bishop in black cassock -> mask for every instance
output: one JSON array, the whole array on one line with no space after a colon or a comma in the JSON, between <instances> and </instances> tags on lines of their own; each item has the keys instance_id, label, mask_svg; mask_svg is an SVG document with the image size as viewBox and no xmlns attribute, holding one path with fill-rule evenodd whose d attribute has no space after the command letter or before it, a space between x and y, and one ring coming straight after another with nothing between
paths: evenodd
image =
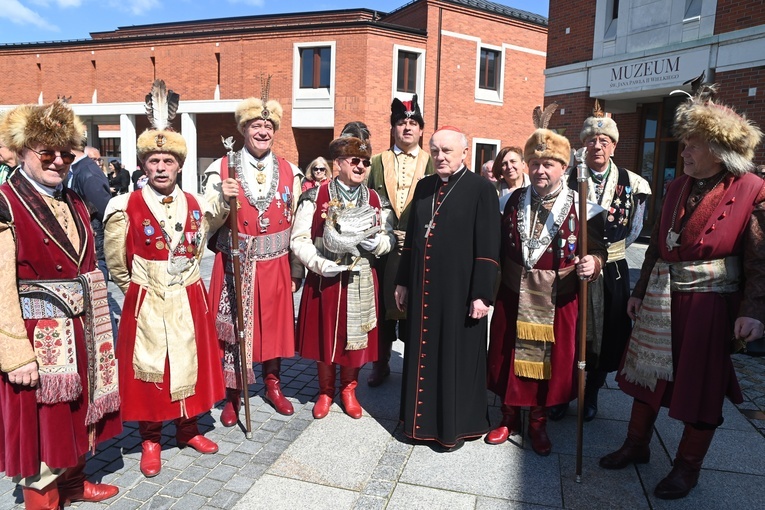
<instances>
[{"instance_id":1,"label":"bishop in black cassock","mask_svg":"<svg viewBox=\"0 0 765 510\"><path fill-rule=\"evenodd\" d=\"M430 148L437 174L421 179L416 188L397 281L396 295L397 305L407 309L409 333L405 348L400 417L405 435L416 440L432 440L451 450L461 447L464 439L484 435L490 428L486 387L487 313L493 300L499 265L500 235L500 220L497 194L490 182L466 168L463 162L467 152L467 139L456 128L441 128L431 137Z\"/></svg>"}]
</instances>

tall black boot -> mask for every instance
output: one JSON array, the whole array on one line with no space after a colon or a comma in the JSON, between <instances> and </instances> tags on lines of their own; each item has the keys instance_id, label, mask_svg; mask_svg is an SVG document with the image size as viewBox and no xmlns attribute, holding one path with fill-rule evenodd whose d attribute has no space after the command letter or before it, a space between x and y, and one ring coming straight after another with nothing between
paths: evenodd
<instances>
[{"instance_id":1,"label":"tall black boot","mask_svg":"<svg viewBox=\"0 0 765 510\"><path fill-rule=\"evenodd\" d=\"M587 372L584 396L584 413L583 420L586 422L592 421L597 414L598 408L598 393L600 388L604 385L608 372L600 370L594 370Z\"/></svg>"}]
</instances>

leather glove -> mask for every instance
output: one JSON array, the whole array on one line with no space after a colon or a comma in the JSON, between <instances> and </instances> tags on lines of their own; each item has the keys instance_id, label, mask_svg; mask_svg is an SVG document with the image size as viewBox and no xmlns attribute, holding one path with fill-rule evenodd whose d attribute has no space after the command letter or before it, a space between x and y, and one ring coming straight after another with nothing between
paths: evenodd
<instances>
[{"instance_id":1,"label":"leather glove","mask_svg":"<svg viewBox=\"0 0 765 510\"><path fill-rule=\"evenodd\" d=\"M373 252L378 246L380 241L379 237L376 235L365 239L359 243L360 247L369 252Z\"/></svg>"},{"instance_id":2,"label":"leather glove","mask_svg":"<svg viewBox=\"0 0 765 510\"><path fill-rule=\"evenodd\" d=\"M325 277L331 278L336 276L342 272L347 270L349 268L345 265L339 265L334 262L330 262L322 268L321 275Z\"/></svg>"}]
</instances>

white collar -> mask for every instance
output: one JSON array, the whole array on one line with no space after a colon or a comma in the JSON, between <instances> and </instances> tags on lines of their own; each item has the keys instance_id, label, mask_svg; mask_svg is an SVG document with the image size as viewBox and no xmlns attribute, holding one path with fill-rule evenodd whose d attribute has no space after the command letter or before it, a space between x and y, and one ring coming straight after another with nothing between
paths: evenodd
<instances>
[{"instance_id":1,"label":"white collar","mask_svg":"<svg viewBox=\"0 0 765 510\"><path fill-rule=\"evenodd\" d=\"M42 195L49 197L54 197L54 193L61 188L61 185L55 187L51 187L42 184L36 181L29 176L23 166L21 166L22 171L21 173L36 190Z\"/></svg>"},{"instance_id":2,"label":"white collar","mask_svg":"<svg viewBox=\"0 0 765 510\"><path fill-rule=\"evenodd\" d=\"M418 156L420 149L419 145L417 145L413 150L408 153L409 154L416 158ZM394 154L398 155L398 154L402 153L406 152L405 151L394 144L393 149Z\"/></svg>"},{"instance_id":3,"label":"white collar","mask_svg":"<svg viewBox=\"0 0 765 510\"><path fill-rule=\"evenodd\" d=\"M177 197L178 191L179 189L177 183L173 190L169 195L164 195L159 192L148 184L147 186L154 194L159 200L161 202L163 198L167 196L172 197L174 201Z\"/></svg>"}]
</instances>

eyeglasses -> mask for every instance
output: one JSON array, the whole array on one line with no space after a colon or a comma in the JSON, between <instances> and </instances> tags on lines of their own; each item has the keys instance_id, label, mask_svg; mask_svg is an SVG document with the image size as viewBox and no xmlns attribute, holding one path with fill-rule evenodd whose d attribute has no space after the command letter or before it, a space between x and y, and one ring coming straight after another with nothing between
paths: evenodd
<instances>
[{"instance_id":1,"label":"eyeglasses","mask_svg":"<svg viewBox=\"0 0 765 510\"><path fill-rule=\"evenodd\" d=\"M316 172L325 172L326 170L326 168L324 167L314 167L313 171Z\"/></svg>"},{"instance_id":2,"label":"eyeglasses","mask_svg":"<svg viewBox=\"0 0 765 510\"><path fill-rule=\"evenodd\" d=\"M360 162L361 163L362 163L364 167L368 167L372 164L371 163L369 159L364 159L357 157L353 157L351 158L346 158L347 161L353 166L358 166Z\"/></svg>"},{"instance_id":3,"label":"eyeglasses","mask_svg":"<svg viewBox=\"0 0 765 510\"><path fill-rule=\"evenodd\" d=\"M49 150L36 151L35 149L28 148L37 155L42 165L47 166L53 163L59 157L61 158L64 164L71 164L76 157L73 153L69 152L60 152Z\"/></svg>"},{"instance_id":4,"label":"eyeglasses","mask_svg":"<svg viewBox=\"0 0 765 510\"><path fill-rule=\"evenodd\" d=\"M610 139L604 138L595 138L597 139L588 140L585 144L589 147L593 147L597 144L596 143L600 145L601 147L605 148L607 147L612 143Z\"/></svg>"}]
</instances>

